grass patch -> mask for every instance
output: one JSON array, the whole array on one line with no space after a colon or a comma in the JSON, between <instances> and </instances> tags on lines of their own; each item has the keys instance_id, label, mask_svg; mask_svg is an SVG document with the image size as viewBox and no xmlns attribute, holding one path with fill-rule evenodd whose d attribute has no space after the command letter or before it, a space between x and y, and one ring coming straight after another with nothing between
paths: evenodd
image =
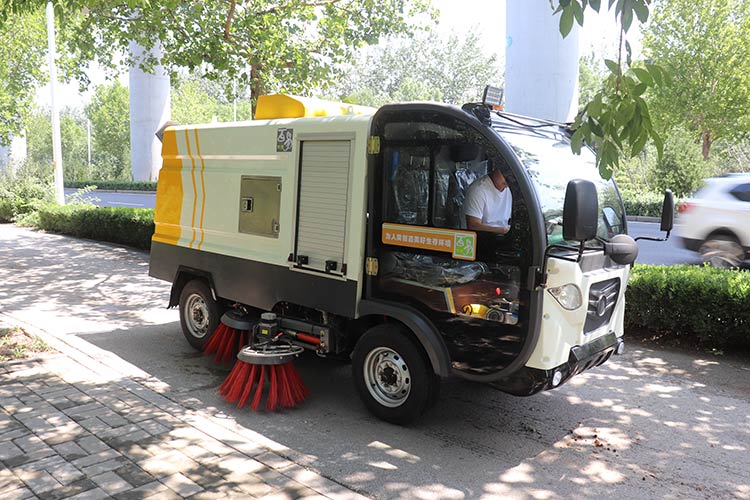
<instances>
[{"instance_id":1,"label":"grass patch","mask_svg":"<svg viewBox=\"0 0 750 500\"><path fill-rule=\"evenodd\" d=\"M19 327L11 327L9 328L0 328L0 362L9 361L28 358L40 353L55 352L49 345L37 336L29 334Z\"/></svg>"}]
</instances>

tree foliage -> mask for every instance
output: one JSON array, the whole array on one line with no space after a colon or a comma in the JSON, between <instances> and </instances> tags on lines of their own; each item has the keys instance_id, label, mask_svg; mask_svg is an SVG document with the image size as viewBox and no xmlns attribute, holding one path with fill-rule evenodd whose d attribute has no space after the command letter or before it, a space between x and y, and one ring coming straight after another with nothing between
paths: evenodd
<instances>
[{"instance_id":1,"label":"tree foliage","mask_svg":"<svg viewBox=\"0 0 750 500\"><path fill-rule=\"evenodd\" d=\"M43 76L42 68L46 54L46 33L43 16L38 13L25 13L9 17L0 30L0 144L8 144L12 135L18 135L24 128L26 118L31 114L36 87Z\"/></svg>"},{"instance_id":2,"label":"tree foliage","mask_svg":"<svg viewBox=\"0 0 750 500\"><path fill-rule=\"evenodd\" d=\"M92 146L92 160L94 167L90 177L82 177L86 179L101 179L105 180L130 179L130 131L129 108L129 94L128 89L120 84L117 79L110 83L97 86L90 102L85 108L85 114L91 124ZM70 179L81 179L81 177L72 178Z\"/></svg>"},{"instance_id":3,"label":"tree foliage","mask_svg":"<svg viewBox=\"0 0 750 500\"><path fill-rule=\"evenodd\" d=\"M220 85L215 82L200 79L193 76L188 76L174 82L171 94L171 114L172 120L178 123L208 123L214 120L221 122L234 121L236 104L236 117L238 121L252 119L252 109L248 89L241 89L237 94L236 102L229 101Z\"/></svg>"},{"instance_id":4,"label":"tree foliage","mask_svg":"<svg viewBox=\"0 0 750 500\"><path fill-rule=\"evenodd\" d=\"M174 76L183 68L215 81L238 82L241 87L251 86L254 96L269 91L307 92L327 85L340 63L350 58L354 50L363 45L375 43L383 36L409 33L413 29L412 21L418 13L429 12L429 0L323 0L301 1L257 0L250 2L230 0L54 0L55 10L62 27L59 43L67 56L61 60L65 73L87 84L86 63L93 61L114 71L119 63L126 65L140 64L146 71L159 63ZM32 0L27 2L7 1L0 15L22 8L42 7L43 0ZM148 49L158 45L164 50L148 52L142 59L135 60L128 50L132 41Z\"/></svg>"},{"instance_id":5,"label":"tree foliage","mask_svg":"<svg viewBox=\"0 0 750 500\"><path fill-rule=\"evenodd\" d=\"M613 8L621 30L617 61L605 60L607 71L603 87L581 111L572 126L575 131L572 142L573 151L579 152L584 143L591 145L596 150L598 166L602 175L608 179L619 164L620 156L633 157L642 151L649 140L653 141L660 157L663 149L663 142L654 126L648 106L643 97L647 90L670 82L670 75L657 65L633 63L630 44L625 38L635 19L644 24L649 19L651 0L608 0L608 8ZM574 21L583 26L585 9L590 8L598 12L601 7L601 0L550 0L556 12L560 14L559 25L560 33L564 36L570 34Z\"/></svg>"},{"instance_id":6,"label":"tree foliage","mask_svg":"<svg viewBox=\"0 0 750 500\"><path fill-rule=\"evenodd\" d=\"M701 141L703 158L708 159L713 141L721 138L738 139L746 136L750 129L750 3L744 0L705 0L698 2L687 0L659 1L645 33L644 48L652 59L661 66L668 67L675 77L671 86L654 88L652 108L667 124L680 124L690 128Z\"/></svg>"},{"instance_id":7,"label":"tree foliage","mask_svg":"<svg viewBox=\"0 0 750 500\"><path fill-rule=\"evenodd\" d=\"M453 35L442 37L432 31L407 39L394 39L381 46L370 49L346 72L346 76L336 90L339 95L354 103L375 106L379 106L388 102L429 100L457 104L479 99L484 86L488 84L499 86L502 79L496 54L486 54L477 35L471 32L463 38Z\"/></svg>"}]
</instances>

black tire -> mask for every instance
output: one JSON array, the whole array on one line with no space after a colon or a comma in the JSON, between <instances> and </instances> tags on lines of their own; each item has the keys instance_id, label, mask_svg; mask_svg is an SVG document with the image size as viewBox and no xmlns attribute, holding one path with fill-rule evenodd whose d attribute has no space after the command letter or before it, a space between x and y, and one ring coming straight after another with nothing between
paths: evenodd
<instances>
[{"instance_id":1,"label":"black tire","mask_svg":"<svg viewBox=\"0 0 750 500\"><path fill-rule=\"evenodd\" d=\"M701 246L699 250L703 261L714 267L729 269L730 268L738 268L745 259L745 252L743 248L735 237L729 235L719 234L714 234L709 237Z\"/></svg>"},{"instance_id":2,"label":"black tire","mask_svg":"<svg viewBox=\"0 0 750 500\"><path fill-rule=\"evenodd\" d=\"M423 350L403 327L384 324L373 327L361 337L355 347L352 358L353 376L356 388L366 407L378 418L399 425L404 425L412 422L434 404L438 397L439 385L439 378L435 375Z\"/></svg>"},{"instance_id":3,"label":"black tire","mask_svg":"<svg viewBox=\"0 0 750 500\"><path fill-rule=\"evenodd\" d=\"M214 299L211 291L205 281L198 279L194 279L187 283L183 288L180 295L179 303L180 321L183 333L189 344L197 350L202 350L220 323L221 309Z\"/></svg>"}]
</instances>

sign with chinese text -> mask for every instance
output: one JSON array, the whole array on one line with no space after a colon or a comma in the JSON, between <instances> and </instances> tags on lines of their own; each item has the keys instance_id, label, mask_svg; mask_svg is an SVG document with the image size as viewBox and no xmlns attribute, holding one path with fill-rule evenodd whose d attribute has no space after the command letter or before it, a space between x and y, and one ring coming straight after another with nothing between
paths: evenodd
<instances>
[{"instance_id":1,"label":"sign with chinese text","mask_svg":"<svg viewBox=\"0 0 750 500\"><path fill-rule=\"evenodd\" d=\"M468 231L387 223L383 223L382 228L382 240L384 244L451 253L453 258L472 261L476 259L476 233Z\"/></svg>"}]
</instances>

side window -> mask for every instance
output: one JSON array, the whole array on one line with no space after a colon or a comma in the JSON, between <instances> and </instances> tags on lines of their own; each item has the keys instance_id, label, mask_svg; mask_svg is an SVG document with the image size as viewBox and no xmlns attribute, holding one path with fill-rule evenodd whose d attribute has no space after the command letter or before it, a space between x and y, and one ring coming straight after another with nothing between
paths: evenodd
<instances>
[{"instance_id":1,"label":"side window","mask_svg":"<svg viewBox=\"0 0 750 500\"><path fill-rule=\"evenodd\" d=\"M385 220L390 222L413 225L428 225L429 184L431 157L430 148L421 146L401 146L399 147L386 147L385 152L384 174L386 177Z\"/></svg>"},{"instance_id":2,"label":"side window","mask_svg":"<svg viewBox=\"0 0 750 500\"><path fill-rule=\"evenodd\" d=\"M730 192L730 194L740 201L746 202L750 202L750 184L745 183L735 186Z\"/></svg>"}]
</instances>

